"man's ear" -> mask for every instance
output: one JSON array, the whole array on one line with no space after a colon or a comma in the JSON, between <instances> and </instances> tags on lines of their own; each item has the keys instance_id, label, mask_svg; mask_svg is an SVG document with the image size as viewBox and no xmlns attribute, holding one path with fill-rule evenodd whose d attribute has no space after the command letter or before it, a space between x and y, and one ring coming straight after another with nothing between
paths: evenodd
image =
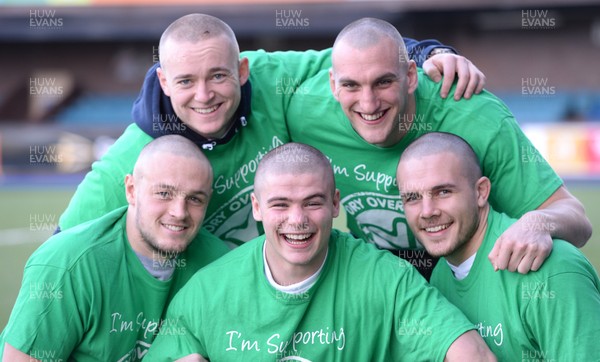
<instances>
[{"instance_id":1,"label":"man's ear","mask_svg":"<svg viewBox=\"0 0 600 362\"><path fill-rule=\"evenodd\" d=\"M412 60L411 59L408 63L407 77L408 81L408 94L413 94L417 88L418 84L418 79L416 63Z\"/></svg>"},{"instance_id":2,"label":"man's ear","mask_svg":"<svg viewBox=\"0 0 600 362\"><path fill-rule=\"evenodd\" d=\"M171 94L167 79L167 77L164 70L160 67L159 66L156 70L157 76L159 80L161 88L165 94L166 95L170 97Z\"/></svg>"},{"instance_id":3,"label":"man's ear","mask_svg":"<svg viewBox=\"0 0 600 362\"><path fill-rule=\"evenodd\" d=\"M333 218L335 218L339 216L340 206L340 194L339 189L336 189L333 198Z\"/></svg>"},{"instance_id":4,"label":"man's ear","mask_svg":"<svg viewBox=\"0 0 600 362\"><path fill-rule=\"evenodd\" d=\"M477 192L477 202L479 207L483 207L488 201L489 196L491 189L491 183L490 181L487 177L483 176L479 178L475 185L475 188Z\"/></svg>"},{"instance_id":5,"label":"man's ear","mask_svg":"<svg viewBox=\"0 0 600 362\"><path fill-rule=\"evenodd\" d=\"M259 202L255 194L255 192L252 192L251 195L251 199L253 216L256 221L262 221L262 216L260 210Z\"/></svg>"},{"instance_id":6,"label":"man's ear","mask_svg":"<svg viewBox=\"0 0 600 362\"><path fill-rule=\"evenodd\" d=\"M126 198L128 202L129 205L135 205L135 192L134 179L132 174L127 174L125 177L125 186Z\"/></svg>"},{"instance_id":7,"label":"man's ear","mask_svg":"<svg viewBox=\"0 0 600 362\"><path fill-rule=\"evenodd\" d=\"M240 59L239 66L239 78L240 86L244 85L247 81L249 77L250 70L249 69L249 62L248 58L244 57L245 58Z\"/></svg>"},{"instance_id":8,"label":"man's ear","mask_svg":"<svg viewBox=\"0 0 600 362\"><path fill-rule=\"evenodd\" d=\"M334 73L332 68L330 68L329 73L329 81L331 90L335 99L339 102L337 91L337 87L336 85Z\"/></svg>"}]
</instances>

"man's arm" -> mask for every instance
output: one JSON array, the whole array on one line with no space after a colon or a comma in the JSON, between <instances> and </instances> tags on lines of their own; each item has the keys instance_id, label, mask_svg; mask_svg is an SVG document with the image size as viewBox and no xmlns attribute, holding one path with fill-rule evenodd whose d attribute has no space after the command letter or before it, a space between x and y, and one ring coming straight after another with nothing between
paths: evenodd
<instances>
[{"instance_id":1,"label":"man's arm","mask_svg":"<svg viewBox=\"0 0 600 362\"><path fill-rule=\"evenodd\" d=\"M530 270L535 271L539 269L552 250L552 239L564 239L581 248L591 236L592 230L591 224L585 213L583 205L562 185L537 209L526 213L499 237L488 257L497 271L507 269L512 272L526 273Z\"/></svg>"},{"instance_id":2,"label":"man's arm","mask_svg":"<svg viewBox=\"0 0 600 362\"><path fill-rule=\"evenodd\" d=\"M537 269L549 254L552 248L551 237L561 238L577 245L583 244L590 234L591 228L582 206L574 197L567 192L562 180L552 168L523 132L507 107L498 99L489 93L484 92L467 102L461 101L448 110L448 118L453 117L454 121L446 130L462 137L473 147L481 162L483 172L491 181L490 203L494 209L520 220L501 236L488 256L496 269L507 269L524 273L533 267ZM466 121L477 125L464 127Z\"/></svg>"},{"instance_id":3,"label":"man's arm","mask_svg":"<svg viewBox=\"0 0 600 362\"><path fill-rule=\"evenodd\" d=\"M456 361L460 362L465 361L488 361L492 362L497 360L476 330L472 330L463 334L452 343L443 361Z\"/></svg>"},{"instance_id":4,"label":"man's arm","mask_svg":"<svg viewBox=\"0 0 600 362\"><path fill-rule=\"evenodd\" d=\"M3 353L2 362L41 362L34 358L29 355L18 350L7 343L5 343Z\"/></svg>"}]
</instances>

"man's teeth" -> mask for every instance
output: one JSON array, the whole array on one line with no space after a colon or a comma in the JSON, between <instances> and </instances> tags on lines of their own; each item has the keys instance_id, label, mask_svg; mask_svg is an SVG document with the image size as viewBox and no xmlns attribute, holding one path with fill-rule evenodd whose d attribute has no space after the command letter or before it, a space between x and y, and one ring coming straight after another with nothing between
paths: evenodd
<instances>
[{"instance_id":1,"label":"man's teeth","mask_svg":"<svg viewBox=\"0 0 600 362\"><path fill-rule=\"evenodd\" d=\"M166 228L172 231L181 231L185 228L182 226L180 226L165 224L162 225L166 227Z\"/></svg>"},{"instance_id":2,"label":"man's teeth","mask_svg":"<svg viewBox=\"0 0 600 362\"><path fill-rule=\"evenodd\" d=\"M379 113L368 115L370 114L360 113L360 114L362 118L368 121L373 121L379 119L385 113L383 112L379 112Z\"/></svg>"},{"instance_id":3,"label":"man's teeth","mask_svg":"<svg viewBox=\"0 0 600 362\"><path fill-rule=\"evenodd\" d=\"M193 108L194 111L201 114L207 114L215 111L219 106L220 105L215 105L215 106L208 108Z\"/></svg>"},{"instance_id":4,"label":"man's teeth","mask_svg":"<svg viewBox=\"0 0 600 362\"><path fill-rule=\"evenodd\" d=\"M311 234L284 234L285 237L290 243L295 244L300 244L307 240L309 237L310 239Z\"/></svg>"},{"instance_id":5,"label":"man's teeth","mask_svg":"<svg viewBox=\"0 0 600 362\"><path fill-rule=\"evenodd\" d=\"M437 232L446 229L451 225L449 224L443 224L445 225L440 225L433 227L426 228L424 229L428 232Z\"/></svg>"}]
</instances>

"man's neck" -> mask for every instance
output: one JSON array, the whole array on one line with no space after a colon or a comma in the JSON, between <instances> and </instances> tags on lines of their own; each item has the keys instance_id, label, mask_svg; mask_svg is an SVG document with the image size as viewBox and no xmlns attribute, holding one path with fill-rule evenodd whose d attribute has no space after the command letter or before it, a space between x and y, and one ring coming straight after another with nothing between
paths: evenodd
<instances>
[{"instance_id":1,"label":"man's neck","mask_svg":"<svg viewBox=\"0 0 600 362\"><path fill-rule=\"evenodd\" d=\"M300 265L291 265L287 263L281 263L276 261L269 257L268 249L266 249L266 261L274 281L278 284L284 286L292 285L306 280L318 271L324 263L327 255L327 250L324 251L322 256L319 261L310 266ZM268 248L266 244L264 248Z\"/></svg>"},{"instance_id":2,"label":"man's neck","mask_svg":"<svg viewBox=\"0 0 600 362\"><path fill-rule=\"evenodd\" d=\"M487 221L490 210L489 204L485 204L487 205L480 209L478 214L479 220L478 227L470 239L466 243L449 255L445 256L446 260L451 264L455 266L459 266L470 257L476 253L482 244L488 226Z\"/></svg>"}]
</instances>

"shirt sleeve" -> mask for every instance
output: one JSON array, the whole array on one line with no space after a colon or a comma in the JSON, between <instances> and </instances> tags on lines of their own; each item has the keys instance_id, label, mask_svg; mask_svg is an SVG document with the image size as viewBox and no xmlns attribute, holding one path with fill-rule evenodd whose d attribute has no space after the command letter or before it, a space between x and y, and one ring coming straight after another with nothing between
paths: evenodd
<instances>
[{"instance_id":1,"label":"shirt sleeve","mask_svg":"<svg viewBox=\"0 0 600 362\"><path fill-rule=\"evenodd\" d=\"M475 326L468 320L460 310L443 297L439 291L426 283L425 279L418 273L414 267L407 262L400 260L400 267L405 268L406 272L397 287L394 317L395 329L394 333L395 337L392 349L395 360L426 360L443 361L449 348L458 337L470 330L474 330ZM422 351L429 351L429 355L424 356Z\"/></svg>"},{"instance_id":2,"label":"shirt sleeve","mask_svg":"<svg viewBox=\"0 0 600 362\"><path fill-rule=\"evenodd\" d=\"M133 171L133 167L142 147L152 139L135 125L131 125L124 133L109 149L103 157L92 165L91 171L87 173L84 179L79 185L67 208L60 217L59 224L60 230L65 230L82 223L102 216L120 207L127 205L124 182L125 175Z\"/></svg>"},{"instance_id":3,"label":"shirt sleeve","mask_svg":"<svg viewBox=\"0 0 600 362\"><path fill-rule=\"evenodd\" d=\"M497 131L489 141L487 151L483 161L483 174L490 178L492 185L490 196L490 203L495 210L505 213L514 218L519 218L526 212L536 209L556 191L564 183L526 136L516 122L514 118L510 116L503 119L497 123Z\"/></svg>"},{"instance_id":4,"label":"shirt sleeve","mask_svg":"<svg viewBox=\"0 0 600 362\"><path fill-rule=\"evenodd\" d=\"M70 274L64 269L48 265L36 265L26 267L21 288L6 328L3 333L4 341L20 351L40 360L46 360L50 359L66 361L82 338L85 328Z\"/></svg>"},{"instance_id":5,"label":"shirt sleeve","mask_svg":"<svg viewBox=\"0 0 600 362\"><path fill-rule=\"evenodd\" d=\"M533 340L539 344L539 351L534 352L538 355L532 357L529 351L529 358L548 361L561 361L565 360L580 361L600 360L600 349L598 345L598 339L600 335L600 295L598 281L592 266L586 261L586 267L553 275L543 282L537 282L538 289L520 293L522 298L527 298L529 302L522 317ZM563 259L561 263L569 263ZM528 283L530 288L533 283Z\"/></svg>"}]
</instances>

